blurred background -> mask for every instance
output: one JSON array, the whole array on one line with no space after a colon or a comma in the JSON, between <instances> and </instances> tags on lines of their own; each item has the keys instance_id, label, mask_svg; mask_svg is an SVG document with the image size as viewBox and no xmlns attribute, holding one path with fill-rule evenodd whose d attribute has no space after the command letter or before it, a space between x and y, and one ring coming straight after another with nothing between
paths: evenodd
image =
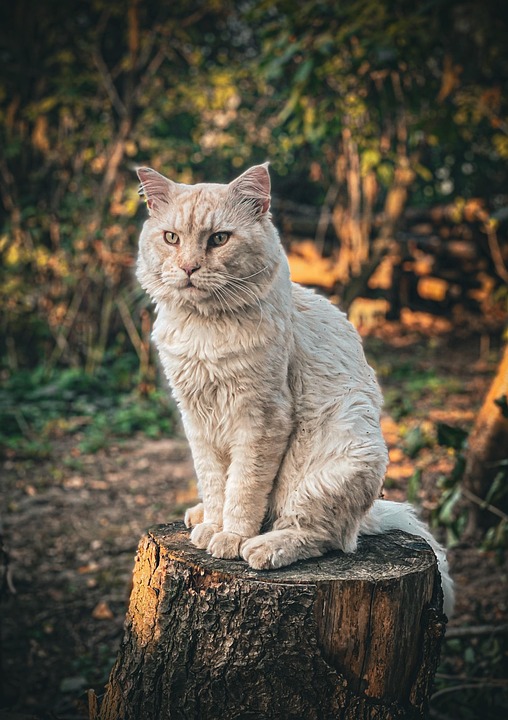
<instances>
[{"instance_id":1,"label":"blurred background","mask_svg":"<svg viewBox=\"0 0 508 720\"><path fill-rule=\"evenodd\" d=\"M289 256L293 279L316 288L349 312L383 385L387 402L383 424L391 459L385 495L415 501L449 545L459 588L458 611L450 629L431 713L438 718L505 718L507 683L506 549L508 534L508 358L503 354L508 308L508 11L504 0L364 0L287 2L207 0L17 0L0 8L0 442L4 527L1 584L4 643L2 707L49 717L86 717L86 688L100 690L107 677L121 632L133 552L145 526L178 517L195 496L192 463L150 345L151 308L133 276L137 239L146 211L137 194L136 165L149 165L178 182L227 182L251 165L270 159L273 185L272 213Z\"/></svg>"}]
</instances>

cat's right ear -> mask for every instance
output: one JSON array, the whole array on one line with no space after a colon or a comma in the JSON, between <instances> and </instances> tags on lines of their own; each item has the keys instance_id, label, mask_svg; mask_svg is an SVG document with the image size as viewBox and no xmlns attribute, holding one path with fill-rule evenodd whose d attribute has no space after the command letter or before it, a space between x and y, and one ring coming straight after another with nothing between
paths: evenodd
<instances>
[{"instance_id":1,"label":"cat's right ear","mask_svg":"<svg viewBox=\"0 0 508 720\"><path fill-rule=\"evenodd\" d=\"M150 213L151 214L163 204L168 204L172 188L174 183L156 171L147 167L138 167L137 174L140 181L140 186L138 192L140 196L144 196Z\"/></svg>"}]
</instances>

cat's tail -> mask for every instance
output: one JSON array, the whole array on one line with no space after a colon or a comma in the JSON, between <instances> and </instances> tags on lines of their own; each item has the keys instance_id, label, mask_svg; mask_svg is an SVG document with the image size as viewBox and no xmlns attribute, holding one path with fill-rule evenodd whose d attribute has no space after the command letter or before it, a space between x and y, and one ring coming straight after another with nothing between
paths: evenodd
<instances>
[{"instance_id":1,"label":"cat's tail","mask_svg":"<svg viewBox=\"0 0 508 720\"><path fill-rule=\"evenodd\" d=\"M449 618L453 612L454 600L454 593L453 582L450 576L445 550L436 540L425 523L418 519L414 508L408 503L393 502L386 500L376 500L371 509L362 522L360 529L360 534L365 535L377 534L392 530L400 530L421 537L426 540L433 550L437 558L438 566L441 577L444 599L444 611Z\"/></svg>"}]
</instances>

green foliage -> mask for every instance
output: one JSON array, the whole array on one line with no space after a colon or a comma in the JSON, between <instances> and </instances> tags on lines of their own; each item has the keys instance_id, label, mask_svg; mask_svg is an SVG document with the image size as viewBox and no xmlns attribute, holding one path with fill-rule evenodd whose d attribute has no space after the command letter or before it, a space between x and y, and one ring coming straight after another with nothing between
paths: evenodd
<instances>
[{"instance_id":1,"label":"green foliage","mask_svg":"<svg viewBox=\"0 0 508 720\"><path fill-rule=\"evenodd\" d=\"M500 397L495 399L494 402L501 410L503 417L508 418L508 399L506 395L504 395Z\"/></svg>"},{"instance_id":2,"label":"green foliage","mask_svg":"<svg viewBox=\"0 0 508 720\"><path fill-rule=\"evenodd\" d=\"M436 675L435 690L431 703L431 708L444 717L462 718L460 720L475 720L480 717L486 720L496 720L506 717L506 684L505 675L508 646L506 633L493 634L474 636L445 638L441 654L442 660Z\"/></svg>"},{"instance_id":3,"label":"green foliage","mask_svg":"<svg viewBox=\"0 0 508 720\"><path fill-rule=\"evenodd\" d=\"M459 393L461 389L461 382L455 379L439 376L434 369L426 369L420 368L412 363L402 363L389 366L385 365L378 367L378 373L386 386L384 393L385 405L394 419L398 421L414 413L415 408L421 398L425 396L433 396L437 405L440 401L440 390L452 388ZM409 446L413 447L411 458L423 447L429 446L429 439L421 429L417 428L414 432L413 436L406 440Z\"/></svg>"},{"instance_id":4,"label":"green foliage","mask_svg":"<svg viewBox=\"0 0 508 720\"><path fill-rule=\"evenodd\" d=\"M457 512L462 496L461 483L465 468L465 458L464 453L467 443L467 433L443 423L439 423L437 427L437 437L438 443L456 452L455 461L453 469L449 476L442 476L438 481L438 486L441 490L441 495L439 503L432 515L433 523L446 527L448 544L451 547L459 541L467 522L467 512Z\"/></svg>"},{"instance_id":5,"label":"green foliage","mask_svg":"<svg viewBox=\"0 0 508 720\"><path fill-rule=\"evenodd\" d=\"M259 68L272 101L266 104L267 118L275 127L268 149L277 158L282 144L290 157L308 143L325 155L332 175L343 130L347 129L357 144L363 176L372 169L382 187L392 185L402 143L415 176L413 191L423 203L455 191L466 197L483 192L481 184L485 173L495 183L501 178L506 136L507 99L502 92L502 78L508 78L508 61L502 49L508 34L505 15L501 20L498 3L491 0L475 6L441 0L423 5L406 0L384 3L368 0L334 4L310 1L299 3L297 11L289 1L274 5L267 0L253 4L252 16L259 24L262 45Z\"/></svg>"},{"instance_id":6,"label":"green foliage","mask_svg":"<svg viewBox=\"0 0 508 720\"><path fill-rule=\"evenodd\" d=\"M405 451L408 457L415 458L422 449L426 447L431 447L434 443L434 441L419 425L409 431L404 438Z\"/></svg>"},{"instance_id":7,"label":"green foliage","mask_svg":"<svg viewBox=\"0 0 508 720\"><path fill-rule=\"evenodd\" d=\"M460 451L464 446L467 436L467 432L460 428L459 427L451 426L445 423L438 423L437 428L437 441L440 445Z\"/></svg>"},{"instance_id":8,"label":"green foliage","mask_svg":"<svg viewBox=\"0 0 508 720\"><path fill-rule=\"evenodd\" d=\"M356 154L362 183L368 176L379 209L402 176L416 203L434 202L454 191L464 198L479 194L491 207L506 187L507 98L502 89L508 77L506 18L493 0L478 4L441 0L423 5L404 0L388 3L366 0L339 3L254 0L247 3L211 0L170 2L122 0L69 0L3 2L0 12L0 147L0 197L4 212L0 225L1 365L14 369L44 364L84 367L90 372L101 365L112 346L134 347L142 359L150 328L143 330L145 307L131 287L137 233L144 211L139 209L134 167L148 164L185 183L207 178L226 179L251 162L269 157L276 172L275 186L285 186L294 199L324 197L331 183L337 183L341 203L347 195L343 149L348 141Z\"/></svg>"},{"instance_id":9,"label":"green foliage","mask_svg":"<svg viewBox=\"0 0 508 720\"><path fill-rule=\"evenodd\" d=\"M175 424L175 412L167 392L151 390L141 394L137 386L136 357L132 355L120 359L108 366L104 365L93 375L74 369L54 371L47 377L39 367L33 371L21 371L6 378L0 391L0 453L28 457L43 457L51 453L52 439L67 436L81 452L92 453L106 446L115 438L128 437L140 432L151 438L172 435Z\"/></svg>"},{"instance_id":10,"label":"green foliage","mask_svg":"<svg viewBox=\"0 0 508 720\"><path fill-rule=\"evenodd\" d=\"M148 437L153 439L172 435L175 423L174 411L167 399L167 394L162 391L153 391L146 397L141 397L135 392L121 398L118 405L98 413L94 416L92 424L86 428L83 439L79 444L79 449L85 453L92 453L107 446L114 437L128 437L138 432L142 432Z\"/></svg>"},{"instance_id":11,"label":"green foliage","mask_svg":"<svg viewBox=\"0 0 508 720\"><path fill-rule=\"evenodd\" d=\"M418 501L418 495L421 488L421 484L422 472L421 468L417 468L411 476L409 477L407 485L407 500L411 503L416 504Z\"/></svg>"},{"instance_id":12,"label":"green foliage","mask_svg":"<svg viewBox=\"0 0 508 720\"><path fill-rule=\"evenodd\" d=\"M3 71L0 80L0 145L8 150L0 162L0 195L6 212L0 228L0 303L3 309L0 348L11 368L33 366L42 360L92 368L101 364L105 350L114 343L136 342L126 325L125 307L118 307L118 296L132 285L132 265L141 217L134 166L151 164L182 181L194 180L193 163L201 161L206 169L205 146L197 129L202 113L214 112L211 122L230 100L232 83L215 81L215 90L203 76L216 78L232 35L225 21L234 7L227 2L176 3L72 0L66 3L24 1L2 5L0 20L0 47ZM141 326L139 305L129 293L125 299L133 327ZM218 178L224 171L217 153L208 171Z\"/></svg>"},{"instance_id":13,"label":"green foliage","mask_svg":"<svg viewBox=\"0 0 508 720\"><path fill-rule=\"evenodd\" d=\"M455 452L455 465L449 476L442 476L438 483L442 491L439 504L433 513L433 521L447 528L449 546L459 542L467 524L468 516L467 505L463 504L464 493L462 482L466 465L465 453L467 449L467 433L461 429L452 427L445 424L438 424L437 431L437 439L439 444L449 448ZM498 508L506 505L506 500L508 496L508 459L497 462L497 472L484 499L476 499L482 509ZM482 540L482 547L486 550L493 550L503 553L508 547L508 520L500 510L495 523L485 532Z\"/></svg>"}]
</instances>

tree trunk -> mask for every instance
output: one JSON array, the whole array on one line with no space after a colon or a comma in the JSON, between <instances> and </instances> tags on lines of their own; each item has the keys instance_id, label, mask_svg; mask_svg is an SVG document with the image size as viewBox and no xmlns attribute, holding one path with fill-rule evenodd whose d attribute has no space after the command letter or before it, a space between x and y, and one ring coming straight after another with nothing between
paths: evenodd
<instances>
[{"instance_id":1,"label":"tree trunk","mask_svg":"<svg viewBox=\"0 0 508 720\"><path fill-rule=\"evenodd\" d=\"M482 507L482 502L487 496L492 483L499 471L499 462L508 458L508 418L503 412L503 402L505 414L508 397L508 345L507 343L496 374L469 436L465 470L462 485L468 506L469 516L465 535L474 535L478 529L485 529L500 520L490 509ZM506 493L503 507L498 508L503 513L508 512Z\"/></svg>"},{"instance_id":2,"label":"tree trunk","mask_svg":"<svg viewBox=\"0 0 508 720\"><path fill-rule=\"evenodd\" d=\"M204 720L262 720L401 719L423 718L445 628L441 590L435 557L425 541L399 532L361 539L358 552L351 556L336 552L277 571L255 572L242 562L217 560L189 545L188 533L180 522L154 528L140 541L124 637L98 717L102 720L163 720L167 719Z\"/></svg>"}]
</instances>

